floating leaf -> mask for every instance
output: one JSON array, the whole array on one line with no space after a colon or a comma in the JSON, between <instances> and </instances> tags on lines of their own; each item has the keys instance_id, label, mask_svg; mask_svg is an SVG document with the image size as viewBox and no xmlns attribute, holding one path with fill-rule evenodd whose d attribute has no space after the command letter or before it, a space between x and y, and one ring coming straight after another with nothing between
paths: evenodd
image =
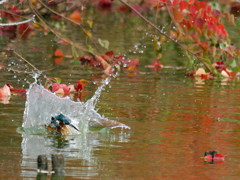
<instances>
[{"instance_id":1,"label":"floating leaf","mask_svg":"<svg viewBox=\"0 0 240 180\"><path fill-rule=\"evenodd\" d=\"M206 74L205 70L202 68L200 68L196 71L195 76L202 76L202 74Z\"/></svg>"},{"instance_id":2,"label":"floating leaf","mask_svg":"<svg viewBox=\"0 0 240 180\"><path fill-rule=\"evenodd\" d=\"M84 91L84 85L81 81L77 81L77 86L76 84L75 89L78 93L79 91L82 92Z\"/></svg>"},{"instance_id":3,"label":"floating leaf","mask_svg":"<svg viewBox=\"0 0 240 180\"><path fill-rule=\"evenodd\" d=\"M101 40L99 37L98 41L100 45L108 50L109 45L109 41L107 40Z\"/></svg>"},{"instance_id":4,"label":"floating leaf","mask_svg":"<svg viewBox=\"0 0 240 180\"><path fill-rule=\"evenodd\" d=\"M64 56L61 50L60 49L56 49L54 55L56 57L63 57Z\"/></svg>"},{"instance_id":5,"label":"floating leaf","mask_svg":"<svg viewBox=\"0 0 240 180\"><path fill-rule=\"evenodd\" d=\"M57 77L54 78L57 84L58 82L60 84L62 80L60 79L62 78L55 78Z\"/></svg>"}]
</instances>

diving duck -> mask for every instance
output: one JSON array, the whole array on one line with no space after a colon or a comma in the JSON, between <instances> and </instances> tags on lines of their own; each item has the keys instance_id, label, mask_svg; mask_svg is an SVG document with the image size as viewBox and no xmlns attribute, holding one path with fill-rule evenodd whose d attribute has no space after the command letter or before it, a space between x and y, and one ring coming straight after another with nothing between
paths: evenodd
<instances>
[{"instance_id":1,"label":"diving duck","mask_svg":"<svg viewBox=\"0 0 240 180\"><path fill-rule=\"evenodd\" d=\"M62 114L59 115L51 118L51 122L48 126L47 123L45 126L48 131L53 134L58 135L64 135L75 134L79 132L81 132L72 124L71 123L71 119L70 119L66 116Z\"/></svg>"}]
</instances>

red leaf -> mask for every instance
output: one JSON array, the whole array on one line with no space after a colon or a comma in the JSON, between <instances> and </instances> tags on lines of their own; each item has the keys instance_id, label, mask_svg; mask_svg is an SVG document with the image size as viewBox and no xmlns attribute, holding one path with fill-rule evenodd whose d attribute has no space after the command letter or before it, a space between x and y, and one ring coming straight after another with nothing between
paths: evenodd
<instances>
[{"instance_id":1,"label":"red leaf","mask_svg":"<svg viewBox=\"0 0 240 180\"><path fill-rule=\"evenodd\" d=\"M18 28L20 35L26 30L29 31L33 30L33 28L29 23L25 23L18 26L20 27Z\"/></svg>"},{"instance_id":2,"label":"red leaf","mask_svg":"<svg viewBox=\"0 0 240 180\"><path fill-rule=\"evenodd\" d=\"M218 27L220 36L221 35L225 35L228 36L228 34L226 30L225 29L224 25L222 24L221 23Z\"/></svg>"},{"instance_id":3,"label":"red leaf","mask_svg":"<svg viewBox=\"0 0 240 180\"><path fill-rule=\"evenodd\" d=\"M188 33L191 29L191 26L189 21L185 19L180 23L182 25L184 29L187 29Z\"/></svg>"},{"instance_id":4,"label":"red leaf","mask_svg":"<svg viewBox=\"0 0 240 180\"><path fill-rule=\"evenodd\" d=\"M11 95L10 89L6 83L3 88L0 88L0 97L10 97Z\"/></svg>"},{"instance_id":5,"label":"red leaf","mask_svg":"<svg viewBox=\"0 0 240 180\"><path fill-rule=\"evenodd\" d=\"M56 42L59 44L67 45L69 44L65 41L61 39Z\"/></svg>"},{"instance_id":6,"label":"red leaf","mask_svg":"<svg viewBox=\"0 0 240 180\"><path fill-rule=\"evenodd\" d=\"M219 17L221 14L221 12L215 9L213 13L212 13L214 17Z\"/></svg>"},{"instance_id":7,"label":"red leaf","mask_svg":"<svg viewBox=\"0 0 240 180\"><path fill-rule=\"evenodd\" d=\"M212 6L208 4L206 10L207 13L210 13L211 11Z\"/></svg>"},{"instance_id":8,"label":"red leaf","mask_svg":"<svg viewBox=\"0 0 240 180\"><path fill-rule=\"evenodd\" d=\"M103 12L108 11L111 9L112 4L110 0L100 0L98 4L98 10Z\"/></svg>"},{"instance_id":9,"label":"red leaf","mask_svg":"<svg viewBox=\"0 0 240 180\"><path fill-rule=\"evenodd\" d=\"M56 49L55 53L54 54L55 57L63 57L63 54L61 50L60 49Z\"/></svg>"},{"instance_id":10,"label":"red leaf","mask_svg":"<svg viewBox=\"0 0 240 180\"><path fill-rule=\"evenodd\" d=\"M180 6L180 10L183 11L188 5L188 3L184 1L180 1L179 6Z\"/></svg>"},{"instance_id":11,"label":"red leaf","mask_svg":"<svg viewBox=\"0 0 240 180\"><path fill-rule=\"evenodd\" d=\"M156 58L155 58L152 64L153 69L152 67L152 69L155 73L156 69L161 69L162 63L158 63Z\"/></svg>"},{"instance_id":12,"label":"red leaf","mask_svg":"<svg viewBox=\"0 0 240 180\"><path fill-rule=\"evenodd\" d=\"M199 36L198 38L198 34L195 30L195 32L191 34L192 39L197 43L201 42L200 41Z\"/></svg>"},{"instance_id":13,"label":"red leaf","mask_svg":"<svg viewBox=\"0 0 240 180\"><path fill-rule=\"evenodd\" d=\"M52 87L52 92L55 92L59 90L60 89L61 89L65 92L63 93L68 93L69 91L69 89L67 85L65 84L54 83Z\"/></svg>"},{"instance_id":14,"label":"red leaf","mask_svg":"<svg viewBox=\"0 0 240 180\"><path fill-rule=\"evenodd\" d=\"M188 76L194 76L196 73L196 71L194 70L190 70L185 74Z\"/></svg>"},{"instance_id":15,"label":"red leaf","mask_svg":"<svg viewBox=\"0 0 240 180\"><path fill-rule=\"evenodd\" d=\"M76 23L80 23L81 19L81 16L79 11L77 10L76 10L69 16L69 20L70 19L76 22Z\"/></svg>"},{"instance_id":16,"label":"red leaf","mask_svg":"<svg viewBox=\"0 0 240 180\"><path fill-rule=\"evenodd\" d=\"M196 5L200 11L200 9L206 9L208 4L207 3L206 1L195 1Z\"/></svg>"},{"instance_id":17,"label":"red leaf","mask_svg":"<svg viewBox=\"0 0 240 180\"><path fill-rule=\"evenodd\" d=\"M209 48L209 42L202 42L198 44L200 44L200 45L204 50L208 50Z\"/></svg>"},{"instance_id":18,"label":"red leaf","mask_svg":"<svg viewBox=\"0 0 240 180\"><path fill-rule=\"evenodd\" d=\"M26 93L26 90L24 89L18 89L14 88L9 84L5 84L10 88L10 92L16 94L21 95Z\"/></svg>"},{"instance_id":19,"label":"red leaf","mask_svg":"<svg viewBox=\"0 0 240 180\"><path fill-rule=\"evenodd\" d=\"M191 13L192 15L196 15L197 11L198 13L198 8L196 6L192 5L190 7Z\"/></svg>"},{"instance_id":20,"label":"red leaf","mask_svg":"<svg viewBox=\"0 0 240 180\"><path fill-rule=\"evenodd\" d=\"M177 9L173 7L173 9L172 7L174 17L177 22L180 22L183 18L184 16L182 12L181 12Z\"/></svg>"},{"instance_id":21,"label":"red leaf","mask_svg":"<svg viewBox=\"0 0 240 180\"><path fill-rule=\"evenodd\" d=\"M179 0L170 0L171 5L176 5L177 4Z\"/></svg>"},{"instance_id":22,"label":"red leaf","mask_svg":"<svg viewBox=\"0 0 240 180\"><path fill-rule=\"evenodd\" d=\"M3 88L0 88L0 98L1 98L0 102L4 104L8 104L11 96L10 88L5 84Z\"/></svg>"},{"instance_id":23,"label":"red leaf","mask_svg":"<svg viewBox=\"0 0 240 180\"><path fill-rule=\"evenodd\" d=\"M81 81L77 81L77 86L76 84L75 89L78 93L78 91L83 92L84 88L84 86L82 82Z\"/></svg>"},{"instance_id":24,"label":"red leaf","mask_svg":"<svg viewBox=\"0 0 240 180\"><path fill-rule=\"evenodd\" d=\"M170 31L169 37L172 38L176 38L177 37L177 33L171 30Z\"/></svg>"},{"instance_id":25,"label":"red leaf","mask_svg":"<svg viewBox=\"0 0 240 180\"><path fill-rule=\"evenodd\" d=\"M194 4L195 0L189 0L188 3L189 4Z\"/></svg>"},{"instance_id":26,"label":"red leaf","mask_svg":"<svg viewBox=\"0 0 240 180\"><path fill-rule=\"evenodd\" d=\"M197 28L198 26L201 30L205 22L205 20L200 19L202 18L197 18L196 21Z\"/></svg>"},{"instance_id":27,"label":"red leaf","mask_svg":"<svg viewBox=\"0 0 240 180\"><path fill-rule=\"evenodd\" d=\"M195 20L197 16L193 16L192 14L187 14L187 15L189 19L189 22L192 26L195 22Z\"/></svg>"},{"instance_id":28,"label":"red leaf","mask_svg":"<svg viewBox=\"0 0 240 180\"><path fill-rule=\"evenodd\" d=\"M133 66L134 67L139 66L139 59L138 58L134 58L136 59L132 59L129 63L126 64L129 66Z\"/></svg>"},{"instance_id":29,"label":"red leaf","mask_svg":"<svg viewBox=\"0 0 240 180\"><path fill-rule=\"evenodd\" d=\"M220 159L224 160L224 156L221 154L215 154L213 159Z\"/></svg>"}]
</instances>

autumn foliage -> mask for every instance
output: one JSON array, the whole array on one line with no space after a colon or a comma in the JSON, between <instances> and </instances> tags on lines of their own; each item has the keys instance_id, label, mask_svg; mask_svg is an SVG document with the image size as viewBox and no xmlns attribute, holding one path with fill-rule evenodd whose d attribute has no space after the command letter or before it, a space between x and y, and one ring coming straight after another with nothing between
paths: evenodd
<instances>
[{"instance_id":1,"label":"autumn foliage","mask_svg":"<svg viewBox=\"0 0 240 180\"><path fill-rule=\"evenodd\" d=\"M223 70L229 77L237 73L235 72L240 70L236 67L239 59L240 51L232 44L228 33L225 28L225 26L222 19L225 18L233 25L235 25L234 16L228 13L222 13L219 9L215 9L209 4L205 1L191 0L186 1L180 0L161 0L157 1L149 1L155 7L153 8L159 11L163 7L167 10L172 20L174 28L170 28L169 37L176 40L180 43L188 44L185 46L185 50L188 51L187 55L192 65L192 68L195 69L200 66L202 66L201 62L197 63L193 60L196 59L195 55L199 56L203 61L213 72L217 73L217 72L221 73ZM224 65L223 69L219 72L219 65L220 61ZM188 54L191 52L194 56ZM228 66L230 70L226 70Z\"/></svg>"}]
</instances>

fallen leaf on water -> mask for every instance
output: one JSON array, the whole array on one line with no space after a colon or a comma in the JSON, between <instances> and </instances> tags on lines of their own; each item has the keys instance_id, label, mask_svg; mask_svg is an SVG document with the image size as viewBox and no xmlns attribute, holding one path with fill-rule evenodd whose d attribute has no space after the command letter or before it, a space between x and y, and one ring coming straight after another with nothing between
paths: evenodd
<instances>
[{"instance_id":1,"label":"fallen leaf on water","mask_svg":"<svg viewBox=\"0 0 240 180\"><path fill-rule=\"evenodd\" d=\"M78 92L83 92L84 88L84 84L80 81L77 81L77 85L75 86L75 90Z\"/></svg>"},{"instance_id":2,"label":"fallen leaf on water","mask_svg":"<svg viewBox=\"0 0 240 180\"><path fill-rule=\"evenodd\" d=\"M61 88L56 91L56 95L60 97L64 97L64 93L65 94L63 89Z\"/></svg>"},{"instance_id":3,"label":"fallen leaf on water","mask_svg":"<svg viewBox=\"0 0 240 180\"><path fill-rule=\"evenodd\" d=\"M95 55L95 60L96 60L102 64L103 68L103 72L107 75L111 74L112 73L111 70L112 66L107 63L109 62L106 61L101 57L97 55Z\"/></svg>"},{"instance_id":4,"label":"fallen leaf on water","mask_svg":"<svg viewBox=\"0 0 240 180\"><path fill-rule=\"evenodd\" d=\"M75 90L74 85L68 85L68 89L69 93L75 92Z\"/></svg>"},{"instance_id":5,"label":"fallen leaf on water","mask_svg":"<svg viewBox=\"0 0 240 180\"><path fill-rule=\"evenodd\" d=\"M195 76L202 76L202 74L206 74L205 70L203 68L199 68L196 72Z\"/></svg>"},{"instance_id":6,"label":"fallen leaf on water","mask_svg":"<svg viewBox=\"0 0 240 180\"><path fill-rule=\"evenodd\" d=\"M20 89L14 88L9 84L5 84L10 88L10 92L13 94L21 95L26 93L26 90L24 89Z\"/></svg>"},{"instance_id":7,"label":"fallen leaf on water","mask_svg":"<svg viewBox=\"0 0 240 180\"><path fill-rule=\"evenodd\" d=\"M185 74L188 76L194 76L196 73L196 71L194 70L190 70Z\"/></svg>"},{"instance_id":8,"label":"fallen leaf on water","mask_svg":"<svg viewBox=\"0 0 240 180\"><path fill-rule=\"evenodd\" d=\"M4 104L8 104L11 96L10 88L5 84L3 88L0 88L0 95L1 101L0 102Z\"/></svg>"},{"instance_id":9,"label":"fallen leaf on water","mask_svg":"<svg viewBox=\"0 0 240 180\"><path fill-rule=\"evenodd\" d=\"M69 93L69 89L67 85L65 84L54 83L52 87L52 92L55 92L59 90L60 89L61 89L65 92L63 93Z\"/></svg>"},{"instance_id":10,"label":"fallen leaf on water","mask_svg":"<svg viewBox=\"0 0 240 180\"><path fill-rule=\"evenodd\" d=\"M83 79L82 79L79 81L83 83L83 87L84 86L87 84L87 80Z\"/></svg>"},{"instance_id":11,"label":"fallen leaf on water","mask_svg":"<svg viewBox=\"0 0 240 180\"><path fill-rule=\"evenodd\" d=\"M224 160L224 156L217 151L215 150L213 151L206 151L204 155L204 160L205 162L213 164L214 163L222 163Z\"/></svg>"},{"instance_id":12,"label":"fallen leaf on water","mask_svg":"<svg viewBox=\"0 0 240 180\"><path fill-rule=\"evenodd\" d=\"M56 49L54 55L56 57L63 57L64 56L61 50L60 49Z\"/></svg>"}]
</instances>

